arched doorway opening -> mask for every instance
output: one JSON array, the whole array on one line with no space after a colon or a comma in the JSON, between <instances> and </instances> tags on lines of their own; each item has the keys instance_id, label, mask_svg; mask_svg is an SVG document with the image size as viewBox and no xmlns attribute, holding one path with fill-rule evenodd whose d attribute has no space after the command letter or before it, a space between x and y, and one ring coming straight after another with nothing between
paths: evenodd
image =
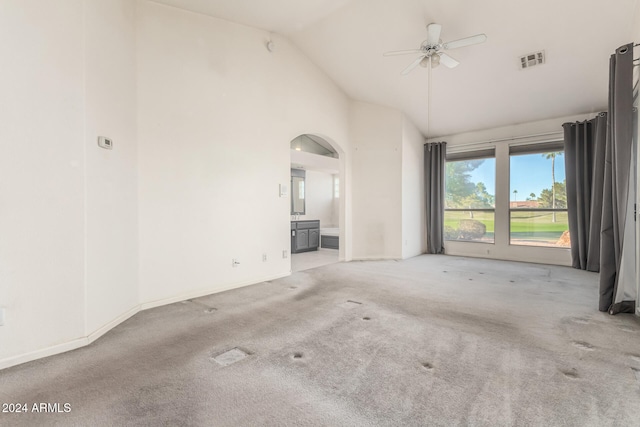
<instances>
[{"instance_id":1,"label":"arched doorway opening","mask_svg":"<svg viewBox=\"0 0 640 427\"><path fill-rule=\"evenodd\" d=\"M313 134L302 134L291 140L291 192L290 212L291 216L291 271L301 271L339 262L340 258L340 237L341 216L343 200L341 196L340 155L338 151L326 138Z\"/></svg>"}]
</instances>

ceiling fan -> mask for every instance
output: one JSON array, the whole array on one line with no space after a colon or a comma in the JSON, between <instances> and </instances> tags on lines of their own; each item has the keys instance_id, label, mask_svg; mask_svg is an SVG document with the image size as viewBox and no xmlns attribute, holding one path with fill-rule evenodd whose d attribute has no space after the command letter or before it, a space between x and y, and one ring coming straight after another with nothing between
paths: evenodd
<instances>
[{"instance_id":1,"label":"ceiling fan","mask_svg":"<svg viewBox=\"0 0 640 427\"><path fill-rule=\"evenodd\" d=\"M447 54L442 51L444 51L481 43L487 40L486 34L480 34L444 43L440 40L440 35L442 27L440 24L432 23L427 26L427 39L422 42L419 49L404 50L387 52L382 55L386 56L390 56L410 54L419 54L420 56L402 71L402 75L406 75L419 65L426 67L430 66L435 67L441 64L449 68L453 68L460 64L458 61Z\"/></svg>"}]
</instances>

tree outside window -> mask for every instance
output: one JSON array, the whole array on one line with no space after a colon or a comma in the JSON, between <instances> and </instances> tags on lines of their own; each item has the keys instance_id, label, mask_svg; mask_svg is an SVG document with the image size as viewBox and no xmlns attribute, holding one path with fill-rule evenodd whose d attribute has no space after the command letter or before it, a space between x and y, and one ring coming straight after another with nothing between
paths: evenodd
<instances>
[{"instance_id":1,"label":"tree outside window","mask_svg":"<svg viewBox=\"0 0 640 427\"><path fill-rule=\"evenodd\" d=\"M445 175L445 240L456 240L486 242L493 242L494 237L494 220L495 196L492 189L495 185L495 158L450 161L446 162Z\"/></svg>"}]
</instances>

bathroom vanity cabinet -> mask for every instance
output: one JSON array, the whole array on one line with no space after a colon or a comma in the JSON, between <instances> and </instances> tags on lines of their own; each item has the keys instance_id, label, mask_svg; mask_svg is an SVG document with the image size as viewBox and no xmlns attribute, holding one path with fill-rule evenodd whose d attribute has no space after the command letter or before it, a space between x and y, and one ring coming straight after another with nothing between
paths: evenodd
<instances>
[{"instance_id":1,"label":"bathroom vanity cabinet","mask_svg":"<svg viewBox=\"0 0 640 427\"><path fill-rule=\"evenodd\" d=\"M300 221L291 221L291 253L297 253L317 250L320 242L320 220L302 220Z\"/></svg>"}]
</instances>

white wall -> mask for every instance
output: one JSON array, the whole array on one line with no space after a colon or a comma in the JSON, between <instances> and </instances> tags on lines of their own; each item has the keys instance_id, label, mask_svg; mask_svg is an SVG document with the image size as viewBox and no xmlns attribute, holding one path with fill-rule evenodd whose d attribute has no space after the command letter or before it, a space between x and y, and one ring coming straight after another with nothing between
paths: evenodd
<instances>
[{"instance_id":1,"label":"white wall","mask_svg":"<svg viewBox=\"0 0 640 427\"><path fill-rule=\"evenodd\" d=\"M140 289L143 306L149 306L290 274L290 258L282 259L282 250L289 250L289 197L278 197L278 185L290 182L290 140L303 133L318 134L336 145L340 152L341 169L349 163L348 140L348 98L300 52L286 40L275 36L276 50L271 54L264 46L270 34L260 30L142 0L138 4L138 126L139 156ZM232 268L231 258L239 258L240 266ZM262 262L262 253L267 253L268 261Z\"/></svg>"},{"instance_id":2,"label":"white wall","mask_svg":"<svg viewBox=\"0 0 640 427\"><path fill-rule=\"evenodd\" d=\"M445 136L430 139L430 141L447 141L447 152L473 150L492 147L496 148L496 183L495 244L489 244L474 242L463 242L445 241L445 250L446 254L455 255L522 261L570 266L572 262L569 249L509 245L509 208L508 201L510 196L509 181L509 144L527 142L531 143L548 141L554 139L562 139L562 124L566 122L579 121L590 119L596 115L593 113L528 123L455 135ZM521 137L547 133L551 135L521 139Z\"/></svg>"},{"instance_id":3,"label":"white wall","mask_svg":"<svg viewBox=\"0 0 640 427\"><path fill-rule=\"evenodd\" d=\"M340 185L340 177L338 173L335 174L332 174L332 196L333 194L331 213L331 222L329 225L335 228L340 228L340 222L339 220L340 216L340 204L341 200L340 195L338 190L338 196L336 198L335 191L336 179L338 184L338 189Z\"/></svg>"},{"instance_id":4,"label":"white wall","mask_svg":"<svg viewBox=\"0 0 640 427\"><path fill-rule=\"evenodd\" d=\"M398 110L355 101L351 109L351 134L353 161L352 165L353 169L353 259L402 259L402 143L403 115Z\"/></svg>"},{"instance_id":5,"label":"white wall","mask_svg":"<svg viewBox=\"0 0 640 427\"><path fill-rule=\"evenodd\" d=\"M291 168L305 169L306 173L306 186L312 188L307 192L306 209L306 215L300 215L299 220L312 220L317 219L321 220L321 227L339 227L340 205L340 200L334 198L333 185L334 176L339 176L340 163L339 159L292 149L290 152L291 156ZM311 178L308 176L311 171Z\"/></svg>"},{"instance_id":6,"label":"white wall","mask_svg":"<svg viewBox=\"0 0 640 427\"><path fill-rule=\"evenodd\" d=\"M426 212L424 178L424 148L425 139L410 120L405 117L403 121L402 140L402 258L407 258L422 254L426 251Z\"/></svg>"},{"instance_id":7,"label":"white wall","mask_svg":"<svg viewBox=\"0 0 640 427\"><path fill-rule=\"evenodd\" d=\"M35 0L6 0L0 3L0 55L12 59L0 67L0 111L3 121L0 131L0 236L0 308L4 309L5 323L0 329L0 369L85 345L143 307L289 274L290 258L282 258L282 250L289 250L289 198L278 197L278 185L289 183L289 141L302 133L315 133L330 141L341 153L342 195L351 193L348 135L349 99L289 42L276 37L277 53L268 53L264 46L268 33L144 1L112 0L60 0L54 4ZM341 259L350 259L351 203L348 196L340 213L346 245L340 251ZM115 149L108 151L97 147L97 135L112 137ZM231 270L230 256L241 259L241 267ZM268 262L262 264L262 253L268 254Z\"/></svg>"},{"instance_id":8,"label":"white wall","mask_svg":"<svg viewBox=\"0 0 640 427\"><path fill-rule=\"evenodd\" d=\"M85 4L85 116L86 196L86 329L87 336L138 305L137 178L137 164L135 74L136 65L135 22L135 3L128 0L87 0ZM114 143L114 150L106 150L97 146L97 135L110 137Z\"/></svg>"},{"instance_id":9,"label":"white wall","mask_svg":"<svg viewBox=\"0 0 640 427\"><path fill-rule=\"evenodd\" d=\"M0 327L0 360L67 342L84 335L84 221L83 80L84 74L83 51L83 15L82 0L62 0L54 2L44 2L37 0L4 0L0 6L0 57L4 59L0 71L0 118L0 195L0 305L6 308L5 325Z\"/></svg>"},{"instance_id":10,"label":"white wall","mask_svg":"<svg viewBox=\"0 0 640 427\"><path fill-rule=\"evenodd\" d=\"M320 220L321 227L330 227L334 225L333 212L333 175L325 172L310 170L306 170L305 177L305 215L300 216L299 220Z\"/></svg>"},{"instance_id":11,"label":"white wall","mask_svg":"<svg viewBox=\"0 0 640 427\"><path fill-rule=\"evenodd\" d=\"M330 173L339 173L340 165L339 159L335 158L291 149L290 151L291 163L291 167L295 169L296 168L308 169Z\"/></svg>"},{"instance_id":12,"label":"white wall","mask_svg":"<svg viewBox=\"0 0 640 427\"><path fill-rule=\"evenodd\" d=\"M1 116L0 137L0 194L4 194L0 210L0 306L6 310L5 326L0 326L0 368L86 344L92 334L96 337L107 329L101 329L137 305L137 167L135 135L135 60L134 5L126 0L63 0L51 2L15 0L2 2L0 9L0 56L10 59L0 69ZM108 152L97 147L98 134L114 137L116 148Z\"/></svg>"},{"instance_id":13,"label":"white wall","mask_svg":"<svg viewBox=\"0 0 640 427\"><path fill-rule=\"evenodd\" d=\"M402 259L422 254L426 247L425 199L423 177L423 152L424 138L411 121L398 110L357 101L353 101L351 109L351 126L353 185L353 259Z\"/></svg>"}]
</instances>

